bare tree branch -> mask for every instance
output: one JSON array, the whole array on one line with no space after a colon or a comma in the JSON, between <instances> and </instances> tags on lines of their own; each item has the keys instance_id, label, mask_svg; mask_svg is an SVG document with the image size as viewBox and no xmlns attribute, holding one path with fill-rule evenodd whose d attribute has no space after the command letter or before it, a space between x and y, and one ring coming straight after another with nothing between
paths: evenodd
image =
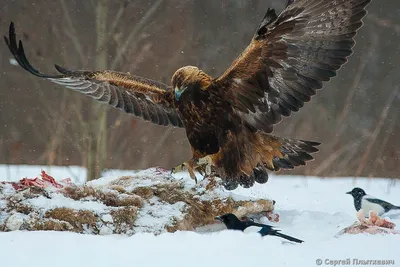
<instances>
[{"instance_id":1,"label":"bare tree branch","mask_svg":"<svg viewBox=\"0 0 400 267\"><path fill-rule=\"evenodd\" d=\"M147 23L148 21L158 9L163 2L165 0L157 0L151 7L137 24L125 40L125 42L118 48L117 53L117 54L111 64L111 69L115 69L117 64L119 64L122 57L126 51L129 45L132 45L132 41L133 39Z\"/></svg>"},{"instance_id":2,"label":"bare tree branch","mask_svg":"<svg viewBox=\"0 0 400 267\"><path fill-rule=\"evenodd\" d=\"M344 103L344 107L341 113L338 117L337 121L339 125L344 125L343 122L344 120L347 116L349 112L351 107L351 103L364 72L364 70L370 60L370 59L378 44L379 39L379 35L377 34L371 34L371 44L368 51L366 55L360 64L356 74L354 78L348 94Z\"/></svg>"},{"instance_id":3,"label":"bare tree branch","mask_svg":"<svg viewBox=\"0 0 400 267\"><path fill-rule=\"evenodd\" d=\"M65 34L69 37L73 44L75 49L79 55L82 66L84 64L85 58L84 53L82 49L82 46L79 39L76 35L72 34L71 29L73 33L75 31L70 14L66 5L65 0L59 0L63 11L63 13L67 23L67 27L65 29Z\"/></svg>"},{"instance_id":4,"label":"bare tree branch","mask_svg":"<svg viewBox=\"0 0 400 267\"><path fill-rule=\"evenodd\" d=\"M330 154L330 156L323 161L314 171L314 175L320 175L328 168L332 166L335 161L345 153L350 150L353 149L359 145L359 143L358 142L350 141L349 143L344 146L343 146L338 150Z\"/></svg>"},{"instance_id":5,"label":"bare tree branch","mask_svg":"<svg viewBox=\"0 0 400 267\"><path fill-rule=\"evenodd\" d=\"M384 18L380 18L377 16L373 14L368 14L368 16L366 18L373 22L378 26L386 28L390 28L396 31L398 35L400 32L400 25L393 22L393 20L388 19Z\"/></svg>"},{"instance_id":6,"label":"bare tree branch","mask_svg":"<svg viewBox=\"0 0 400 267\"><path fill-rule=\"evenodd\" d=\"M368 145L364 153L357 170L356 171L354 175L355 177L359 176L365 167L368 158L370 154L372 148L375 143L384 123L385 123L388 113L395 98L399 89L399 85L397 85L395 90L394 90L385 104L380 116L378 123L372 135L370 136Z\"/></svg>"},{"instance_id":7,"label":"bare tree branch","mask_svg":"<svg viewBox=\"0 0 400 267\"><path fill-rule=\"evenodd\" d=\"M393 130L398 122L397 120L399 113L397 112L395 112L393 116L392 121L386 131L387 133L384 138L379 147L378 154L377 152L376 160L374 164L374 168L372 169L376 169L380 163L384 168L384 161L382 158L386 147L389 140L393 133Z\"/></svg>"},{"instance_id":8,"label":"bare tree branch","mask_svg":"<svg viewBox=\"0 0 400 267\"><path fill-rule=\"evenodd\" d=\"M120 7L117 12L116 16L115 16L111 25L109 31L111 34L114 33L116 28L120 21L124 11L127 7L130 4L128 3L124 3L120 5Z\"/></svg>"}]
</instances>

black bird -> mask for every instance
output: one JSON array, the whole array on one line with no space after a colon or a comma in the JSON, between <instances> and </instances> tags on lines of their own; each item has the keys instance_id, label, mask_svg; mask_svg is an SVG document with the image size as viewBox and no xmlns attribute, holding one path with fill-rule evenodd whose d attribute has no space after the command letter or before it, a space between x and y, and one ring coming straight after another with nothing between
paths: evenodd
<instances>
[{"instance_id":1,"label":"black bird","mask_svg":"<svg viewBox=\"0 0 400 267\"><path fill-rule=\"evenodd\" d=\"M387 202L380 199L378 199L370 195L367 195L365 191L359 187L355 187L353 190L346 193L352 195L354 199L354 205L356 210L358 211L362 209L366 216L369 216L370 211L374 211L377 215L382 215L382 214L390 211L391 210L399 210L400 208L400 207Z\"/></svg>"},{"instance_id":2,"label":"black bird","mask_svg":"<svg viewBox=\"0 0 400 267\"><path fill-rule=\"evenodd\" d=\"M215 219L224 223L228 229L234 230L238 230L242 231L246 233L253 232L257 232L263 236L270 235L280 237L293 242L300 243L305 242L298 239L278 232L281 230L276 230L271 226L257 223L251 220L246 220L242 221L237 218L234 214L229 213L221 216L217 216Z\"/></svg>"}]
</instances>

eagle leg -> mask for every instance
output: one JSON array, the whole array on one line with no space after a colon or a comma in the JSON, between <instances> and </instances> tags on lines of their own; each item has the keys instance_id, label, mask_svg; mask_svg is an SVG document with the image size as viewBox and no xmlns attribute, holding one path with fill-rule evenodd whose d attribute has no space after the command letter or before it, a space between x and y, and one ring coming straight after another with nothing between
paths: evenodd
<instances>
[{"instance_id":1,"label":"eagle leg","mask_svg":"<svg viewBox=\"0 0 400 267\"><path fill-rule=\"evenodd\" d=\"M173 168L172 167L171 174L176 173L184 171L188 171L191 178L197 183L197 179L195 175L194 170L197 170L201 175L206 176L210 176L212 173L212 168L213 164L212 157L209 155L204 157L200 158L193 157L193 158Z\"/></svg>"},{"instance_id":2,"label":"eagle leg","mask_svg":"<svg viewBox=\"0 0 400 267\"><path fill-rule=\"evenodd\" d=\"M171 174L180 172L184 171L188 171L191 178L197 183L197 179L194 172L195 166L197 159L192 158L192 159L189 160L173 168L172 167Z\"/></svg>"},{"instance_id":3,"label":"eagle leg","mask_svg":"<svg viewBox=\"0 0 400 267\"><path fill-rule=\"evenodd\" d=\"M213 161L212 160L211 156L207 155L209 156L206 156L197 160L197 164L198 166L203 165L205 165L205 174L208 176L210 176L212 172Z\"/></svg>"}]
</instances>

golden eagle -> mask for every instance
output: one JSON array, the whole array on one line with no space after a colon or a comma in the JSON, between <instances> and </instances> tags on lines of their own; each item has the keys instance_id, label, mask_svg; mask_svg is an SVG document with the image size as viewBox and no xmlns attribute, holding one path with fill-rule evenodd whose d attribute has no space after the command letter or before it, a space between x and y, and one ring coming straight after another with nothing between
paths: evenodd
<instances>
[{"instance_id":1,"label":"golden eagle","mask_svg":"<svg viewBox=\"0 0 400 267\"><path fill-rule=\"evenodd\" d=\"M22 42L17 43L14 26L12 22L9 29L9 38L5 37L6 43L18 63L30 73L84 94L158 125L184 127L192 149L193 158L178 166L175 170L187 169L193 178L195 168L221 177L226 190L235 189L239 184L245 187L251 187L255 182L264 183L268 180L267 170L291 169L313 159L310 153L317 152L319 143L278 137L270 134L274 125L281 121L282 117L297 111L333 77L352 53L356 32L362 25L362 19L367 13L365 8L371 0L289 0L283 11L278 16L273 9L269 9L255 33L249 45L224 73L219 78L213 78L195 66L186 66L176 71L171 80L171 86L133 75L108 70L94 71L73 71L55 65L60 74L56 75L42 74L29 63L25 55Z\"/></svg>"}]
</instances>

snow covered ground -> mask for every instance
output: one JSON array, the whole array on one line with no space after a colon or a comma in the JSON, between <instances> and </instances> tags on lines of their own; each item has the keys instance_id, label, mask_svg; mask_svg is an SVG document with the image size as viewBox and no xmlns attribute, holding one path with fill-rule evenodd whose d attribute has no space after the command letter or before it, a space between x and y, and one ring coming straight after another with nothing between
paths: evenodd
<instances>
[{"instance_id":1,"label":"snow covered ground","mask_svg":"<svg viewBox=\"0 0 400 267\"><path fill-rule=\"evenodd\" d=\"M73 183L81 183L86 180L87 173L85 168L78 166L47 166L25 165L4 165L0 164L0 181L17 181L23 178L33 178L40 174L41 170L45 170L49 174L53 176L58 179L67 178L65 177L71 178Z\"/></svg>"},{"instance_id":2,"label":"snow covered ground","mask_svg":"<svg viewBox=\"0 0 400 267\"><path fill-rule=\"evenodd\" d=\"M272 176L266 185L257 185L250 189L239 188L231 193L247 196L271 198L277 201L275 210L280 216L280 223L272 223L283 232L306 241L301 244L291 244L274 237L261 237L256 234L246 234L230 231L202 234L191 232L179 232L155 236L151 234L137 234L130 237L120 236L97 236L60 232L19 232L0 233L0 244L1 266L11 267L16 266L65 267L90 266L202 266L292 266L296 267L325 266L400 266L400 255L398 251L400 244L400 235L349 235L334 237L338 232L356 221L356 217L352 197L344 193L356 186L362 187L367 193L386 200L400 206L400 184L388 179L345 178L331 179L324 179L313 177L289 176ZM81 167L64 170L60 168L34 167L27 168L19 166L19 175L12 174L10 179L15 180L26 176L31 177L40 173L41 168L60 179L70 177L76 182L84 180L85 174ZM400 230L400 212L388 215L392 221L397 224L396 230ZM130 174L128 172L111 171L105 174L114 176ZM0 167L0 180L4 180L5 169ZM376 262L360 262L368 260L384 260L380 265ZM189 179L184 175L177 175L176 178ZM70 174L74 171L76 179Z\"/></svg>"}]
</instances>

